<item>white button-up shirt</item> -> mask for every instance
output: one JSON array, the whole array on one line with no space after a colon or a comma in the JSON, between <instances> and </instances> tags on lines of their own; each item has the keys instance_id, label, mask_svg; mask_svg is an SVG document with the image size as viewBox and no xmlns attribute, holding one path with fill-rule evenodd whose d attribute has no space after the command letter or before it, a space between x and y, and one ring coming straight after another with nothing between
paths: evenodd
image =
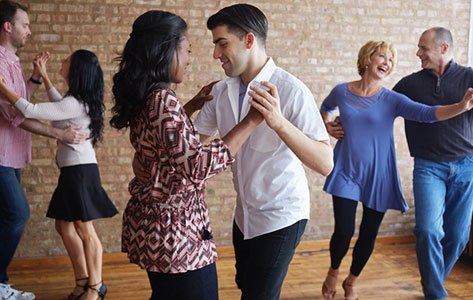
<instances>
[{"instance_id":1,"label":"white button-up shirt","mask_svg":"<svg viewBox=\"0 0 473 300\"><path fill-rule=\"evenodd\" d=\"M293 224L300 220L309 218L310 210L310 199L307 179L301 162L291 150L267 124L263 121L253 132L237 153L236 161L232 166L234 186L238 194L235 212L235 222L243 233L245 239L249 239L284 228ZM306 135L314 140L329 140L328 135L312 94L308 88L299 80L287 72L276 66L270 57L264 67L249 85L253 85L255 81L268 81L277 86L282 114ZM206 103L197 117L194 123L199 132L204 135L214 135L218 129L220 137L225 136L238 122L238 102L240 77L226 78L215 85L212 91L214 100ZM250 110L248 89L242 105L241 118L242 120Z\"/></svg>"}]
</instances>

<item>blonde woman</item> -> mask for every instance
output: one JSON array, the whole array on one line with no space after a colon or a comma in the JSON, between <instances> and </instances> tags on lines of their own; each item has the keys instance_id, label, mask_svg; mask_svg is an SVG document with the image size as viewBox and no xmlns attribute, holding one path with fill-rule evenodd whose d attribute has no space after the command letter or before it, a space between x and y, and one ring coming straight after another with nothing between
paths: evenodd
<instances>
[{"instance_id":1,"label":"blonde woman","mask_svg":"<svg viewBox=\"0 0 473 300\"><path fill-rule=\"evenodd\" d=\"M419 122L435 122L453 117L471 109L473 104L472 88L466 92L462 101L457 104L442 106L427 106L413 101L403 95L382 87L382 80L391 73L396 63L396 50L391 43L384 41L368 41L359 51L357 64L360 80L338 84L323 102L321 108L321 113L329 133L338 140L334 150L334 169L328 177L323 190L332 195L335 223L335 229L330 241L331 265L322 287L322 292L325 299L334 299L341 261L346 254L355 229L355 218L358 202L362 202L363 214L358 239L355 244L350 272L342 283L345 299L358 299L355 287L357 279L372 253L379 227L387 209L406 211L408 207L402 193L397 171L393 130L393 122L398 116ZM338 108L339 120L331 113Z\"/></svg>"}]
</instances>

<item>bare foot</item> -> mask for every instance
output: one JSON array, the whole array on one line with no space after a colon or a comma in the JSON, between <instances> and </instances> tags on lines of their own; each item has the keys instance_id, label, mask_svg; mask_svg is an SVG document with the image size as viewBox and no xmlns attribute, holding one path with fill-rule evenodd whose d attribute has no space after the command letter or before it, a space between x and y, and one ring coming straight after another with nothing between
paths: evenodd
<instances>
[{"instance_id":1,"label":"bare foot","mask_svg":"<svg viewBox=\"0 0 473 300\"><path fill-rule=\"evenodd\" d=\"M359 300L359 298L355 290L355 281L350 281L349 278L348 278L343 281L342 286L344 290L344 299L347 300Z\"/></svg>"},{"instance_id":2,"label":"bare foot","mask_svg":"<svg viewBox=\"0 0 473 300\"><path fill-rule=\"evenodd\" d=\"M325 300L330 300L334 299L336 292L336 288L338 277L338 270L335 270L331 268L329 268L329 270L325 279L322 286L322 294Z\"/></svg>"}]
</instances>

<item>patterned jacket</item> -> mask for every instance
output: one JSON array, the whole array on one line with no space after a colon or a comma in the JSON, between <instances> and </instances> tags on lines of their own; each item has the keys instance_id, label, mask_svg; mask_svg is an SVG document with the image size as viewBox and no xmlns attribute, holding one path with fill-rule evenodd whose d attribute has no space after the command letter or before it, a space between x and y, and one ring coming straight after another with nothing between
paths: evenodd
<instances>
[{"instance_id":1,"label":"patterned jacket","mask_svg":"<svg viewBox=\"0 0 473 300\"><path fill-rule=\"evenodd\" d=\"M130 131L130 139L135 151L133 162L133 169L135 176L129 184L130 199L125 210L123 218L122 251L127 253L130 261L149 271L167 273L180 273L201 268L215 262L217 257L215 244L212 238L207 206L204 197L204 190L207 179L224 170L234 161L230 152L220 139L213 140L209 145L201 145L197 131L171 89L158 89L151 93L143 110L132 124Z\"/></svg>"}]
</instances>

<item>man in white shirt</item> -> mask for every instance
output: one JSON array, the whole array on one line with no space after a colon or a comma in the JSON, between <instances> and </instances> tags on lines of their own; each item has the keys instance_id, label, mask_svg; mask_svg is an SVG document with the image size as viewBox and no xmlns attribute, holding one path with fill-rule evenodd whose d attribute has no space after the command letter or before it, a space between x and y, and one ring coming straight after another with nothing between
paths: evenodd
<instances>
[{"instance_id":1,"label":"man in white shirt","mask_svg":"<svg viewBox=\"0 0 473 300\"><path fill-rule=\"evenodd\" d=\"M211 30L215 46L213 57L222 61L222 67L228 77L216 84L212 91L214 100L206 103L197 117L195 123L203 141L218 131L222 137L246 115L252 105L266 118L255 130L236 155L236 161L232 166L234 185L238 195L233 230L233 241L236 259L236 282L242 293L242 299L279 299L282 284L295 249L304 231L309 214L310 197L303 164L325 176L329 174L333 166L332 151L327 133L310 90L297 78L278 67L266 53L265 47L268 25L265 15L256 7L246 4L237 4L222 9L208 19L207 27Z\"/></svg>"}]
</instances>

